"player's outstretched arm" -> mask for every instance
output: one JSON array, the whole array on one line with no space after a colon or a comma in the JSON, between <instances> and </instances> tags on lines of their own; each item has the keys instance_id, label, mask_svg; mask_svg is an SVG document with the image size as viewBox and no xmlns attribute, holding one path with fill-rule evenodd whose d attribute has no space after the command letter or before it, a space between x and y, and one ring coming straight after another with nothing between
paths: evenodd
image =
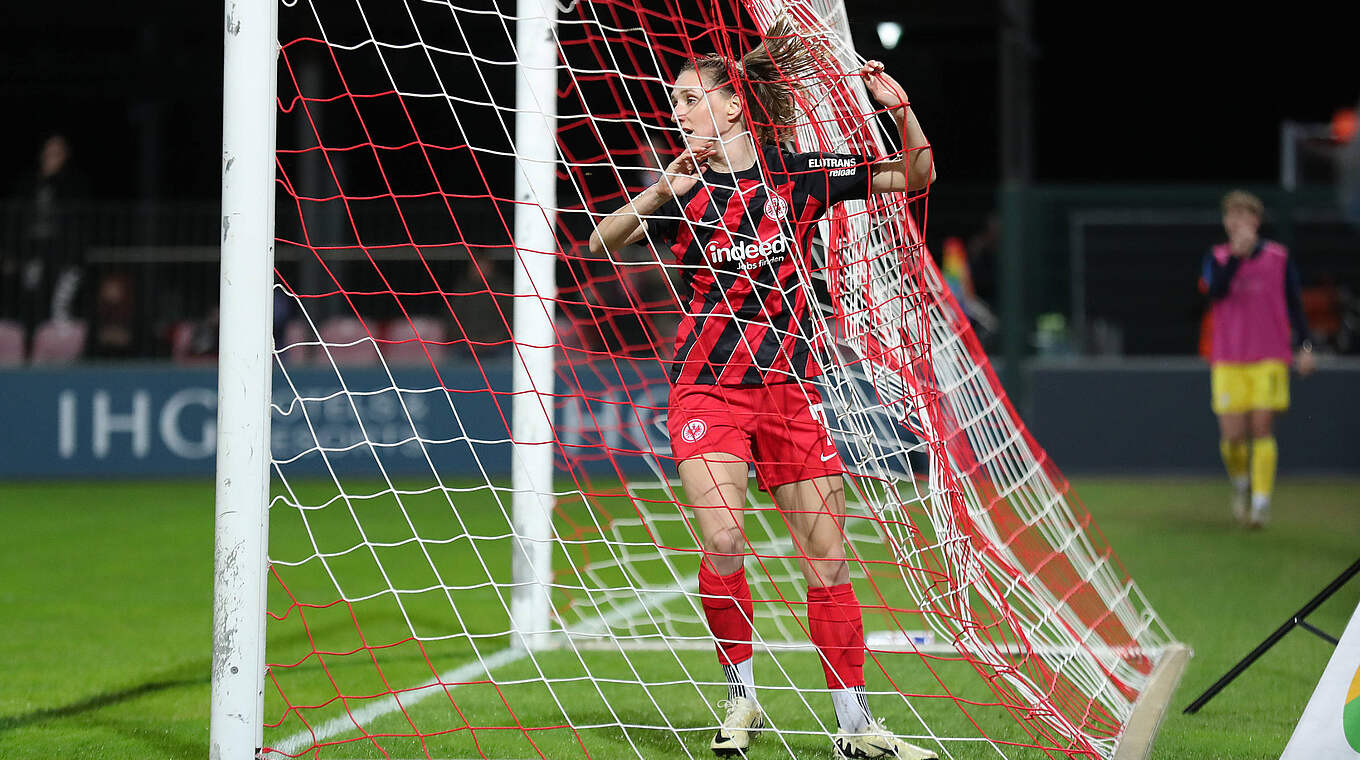
<instances>
[{"instance_id":1,"label":"player's outstretched arm","mask_svg":"<svg viewBox=\"0 0 1360 760\"><path fill-rule=\"evenodd\" d=\"M589 246L592 256L605 257L628 245L638 242L645 236L647 228L645 217L654 214L670 200L689 191L697 181L705 161L714 151L710 145L680 154L666 167L661 178L654 184L640 193L623 206L600 221L590 236Z\"/></svg>"},{"instance_id":2,"label":"player's outstretched arm","mask_svg":"<svg viewBox=\"0 0 1360 760\"><path fill-rule=\"evenodd\" d=\"M640 193L623 206L600 221L590 236L589 249L592 256L599 258L604 258L626 246L640 241L645 235L648 226L643 218L655 212L667 201L658 193L655 185Z\"/></svg>"},{"instance_id":3,"label":"player's outstretched arm","mask_svg":"<svg viewBox=\"0 0 1360 760\"><path fill-rule=\"evenodd\" d=\"M905 90L894 78L885 73L885 65L878 61L869 61L857 73L864 78L867 90L877 103L891 111L900 132L903 146L903 158L895 161L885 161L874 164L871 191L875 193L897 192L923 189L936 179L933 152L920 124L912 110Z\"/></svg>"}]
</instances>

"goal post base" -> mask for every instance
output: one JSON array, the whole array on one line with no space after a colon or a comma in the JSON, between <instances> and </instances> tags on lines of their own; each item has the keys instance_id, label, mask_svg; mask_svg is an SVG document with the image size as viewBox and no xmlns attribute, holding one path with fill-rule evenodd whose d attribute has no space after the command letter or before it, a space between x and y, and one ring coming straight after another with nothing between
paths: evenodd
<instances>
[{"instance_id":1,"label":"goal post base","mask_svg":"<svg viewBox=\"0 0 1360 760\"><path fill-rule=\"evenodd\" d=\"M1111 760L1144 760L1150 756L1151 749L1163 719L1168 711L1171 698L1184 673L1193 653L1189 646L1180 642L1173 642L1165 646L1161 657L1150 676L1148 684L1137 700Z\"/></svg>"}]
</instances>

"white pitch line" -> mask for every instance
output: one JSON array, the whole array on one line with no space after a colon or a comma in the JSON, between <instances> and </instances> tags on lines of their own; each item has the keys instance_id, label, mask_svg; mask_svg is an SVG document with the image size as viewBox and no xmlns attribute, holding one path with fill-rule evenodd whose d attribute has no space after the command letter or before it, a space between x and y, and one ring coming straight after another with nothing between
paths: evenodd
<instances>
[{"instance_id":1,"label":"white pitch line","mask_svg":"<svg viewBox=\"0 0 1360 760\"><path fill-rule=\"evenodd\" d=\"M360 708L329 720L309 730L302 731L286 738L272 747L292 756L307 747L357 727L361 727L373 720L415 705L430 696L440 684L453 688L484 672L489 675L491 670L527 657L528 651L521 648L506 648L480 660L467 663L428 681L415 689L403 693L400 703L392 696L371 702ZM697 576L681 584L681 590L647 594L645 598L636 600L598 618L578 633L604 633L620 618L628 619L635 615L664 605L672 599L697 590Z\"/></svg>"},{"instance_id":2,"label":"white pitch line","mask_svg":"<svg viewBox=\"0 0 1360 760\"><path fill-rule=\"evenodd\" d=\"M482 674L527 657L527 650L520 648L507 648L496 652L485 658L465 664L446 672L411 691L403 692L400 702L393 696L377 700L321 724L288 737L271 747L289 755L298 754L301 750L349 730L361 728L373 720L390 713L414 706L436 692L436 688L443 684L452 688Z\"/></svg>"}]
</instances>

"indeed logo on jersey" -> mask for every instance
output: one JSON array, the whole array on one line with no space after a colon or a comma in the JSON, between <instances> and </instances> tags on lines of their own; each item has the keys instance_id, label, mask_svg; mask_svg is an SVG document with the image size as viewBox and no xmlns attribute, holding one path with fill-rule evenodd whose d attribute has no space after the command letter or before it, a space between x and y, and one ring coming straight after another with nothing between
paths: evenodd
<instances>
[{"instance_id":1,"label":"indeed logo on jersey","mask_svg":"<svg viewBox=\"0 0 1360 760\"><path fill-rule=\"evenodd\" d=\"M856 158L815 158L809 160L808 166L813 169L822 168L833 169L828 174L833 177L852 176L858 163Z\"/></svg>"},{"instance_id":2,"label":"indeed logo on jersey","mask_svg":"<svg viewBox=\"0 0 1360 760\"><path fill-rule=\"evenodd\" d=\"M737 242L727 246L721 246L715 241L710 242L705 249L705 256L710 263L715 264L730 262L742 262L740 269L751 269L759 266L759 259L768 259L772 261L782 260L789 250L789 241L782 236L774 239L757 242L743 243Z\"/></svg>"}]
</instances>

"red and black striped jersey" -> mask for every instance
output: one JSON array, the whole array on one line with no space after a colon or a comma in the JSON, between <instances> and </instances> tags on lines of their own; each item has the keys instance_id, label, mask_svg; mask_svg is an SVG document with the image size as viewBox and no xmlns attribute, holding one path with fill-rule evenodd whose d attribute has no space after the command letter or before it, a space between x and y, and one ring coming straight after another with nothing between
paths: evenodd
<instances>
[{"instance_id":1,"label":"red and black striped jersey","mask_svg":"<svg viewBox=\"0 0 1360 760\"><path fill-rule=\"evenodd\" d=\"M867 198L870 191L870 159L858 155L826 153L792 153L766 145L752 168L734 173L704 172L693 190L667 203L648 219L648 233L659 250L664 243L676 256L688 290L680 295L687 300L678 329L670 380L675 384L744 385L768 384L815 377L821 372L810 343L811 326L808 290L797 272L809 270L810 244L818 221L835 202Z\"/></svg>"}]
</instances>

